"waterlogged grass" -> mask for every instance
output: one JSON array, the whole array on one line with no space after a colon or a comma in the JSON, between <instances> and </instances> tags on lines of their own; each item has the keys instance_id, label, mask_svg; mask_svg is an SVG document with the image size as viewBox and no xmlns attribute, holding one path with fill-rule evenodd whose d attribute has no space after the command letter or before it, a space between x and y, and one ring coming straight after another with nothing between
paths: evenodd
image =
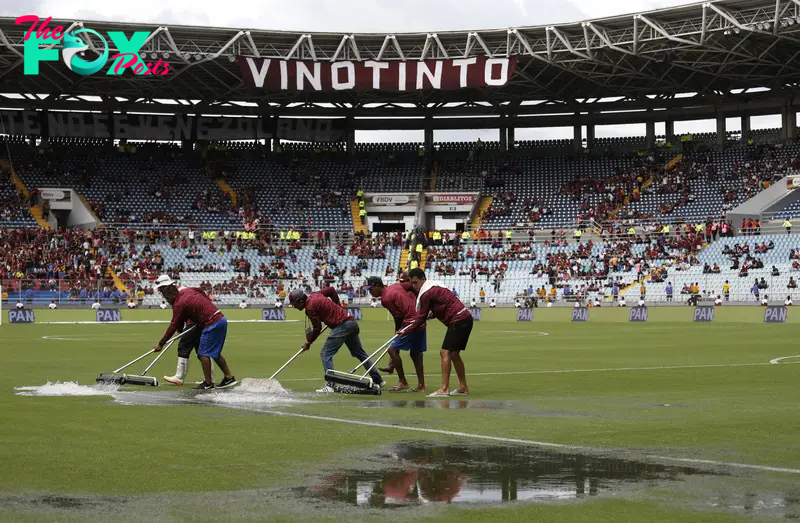
<instances>
[{"instance_id":1,"label":"waterlogged grass","mask_svg":"<svg viewBox=\"0 0 800 523\"><path fill-rule=\"evenodd\" d=\"M281 416L212 406L122 406L108 397L19 397L14 388L67 380L91 385L99 372L112 370L150 348L160 337L167 325L2 325L2 345L7 377L0 400L3 428L0 432L0 492L16 495L41 492L125 496L158 492L189 493L289 488L304 485L333 466L374 463L373 450L399 441L470 442L470 438L403 430L402 426L590 447L623 456L661 455L800 469L800 389L797 385L800 358L769 366L773 358L800 355L800 316L790 314L788 324L764 325L762 308L719 308L712 324L693 323L690 308L652 308L648 323L629 324L625 309L591 309L589 323L571 323L568 309L535 309L533 323L516 322L513 310L485 310L464 356L472 394L468 403L456 401L413 403L424 396L410 393L366 396L304 397L315 402L270 410L399 426L395 428L346 424L329 420ZM406 514L457 521L509 520L624 521L737 521L741 516L669 502L601 500L580 503L530 504L464 510L463 506L437 507ZM301 323L231 323L225 354L236 377L267 377L298 349L304 333ZM323 383L317 344L280 375L283 386L307 395ZM366 310L361 332L365 348L373 350L392 335L392 324L383 310ZM429 390L438 385L438 347L445 331L437 322L429 327L426 366ZM37 311L37 321L94 321L92 311ZM123 311L123 320L167 320L168 311ZM164 355L151 374L158 376L174 373L175 352ZM302 509L262 513L255 519L305 518ZM71 520L76 514L65 510L33 513L33 519ZM25 510L0 508L1 519L28 519ZM367 509L354 507L337 517L352 520L367 518ZM337 368L352 367L354 361L344 348L336 358ZM229 319L256 319L258 310L228 312ZM403 510L387 514L370 512L369 519L404 519ZM778 474L776 481L799 482L800 475ZM189 381L200 378L200 366L193 360ZM202 514L172 514L176 518L203 518ZM303 318L295 311L286 311L290 320ZM322 519L319 512L308 512L308 519ZM740 470L736 474L757 476L759 472ZM155 389L138 389L137 394L153 394ZM76 519L93 519L93 514L79 514ZM209 521L223 516L210 510Z\"/></svg>"}]
</instances>

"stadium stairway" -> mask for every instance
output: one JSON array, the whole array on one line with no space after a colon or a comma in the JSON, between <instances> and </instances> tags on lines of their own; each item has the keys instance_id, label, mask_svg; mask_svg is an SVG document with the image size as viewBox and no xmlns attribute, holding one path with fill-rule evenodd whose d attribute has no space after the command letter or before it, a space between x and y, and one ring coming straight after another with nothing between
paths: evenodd
<instances>
[{"instance_id":1,"label":"stadium stairway","mask_svg":"<svg viewBox=\"0 0 800 523\"><path fill-rule=\"evenodd\" d=\"M478 206L472 219L471 225L473 230L480 228L481 224L481 218L484 213L491 207L493 200L493 196L482 196L478 202Z\"/></svg>"},{"instance_id":2,"label":"stadium stairway","mask_svg":"<svg viewBox=\"0 0 800 523\"><path fill-rule=\"evenodd\" d=\"M683 157L681 153L679 153L674 157L666 164L665 165L665 169L669 170L670 169L674 167L681 161Z\"/></svg>"},{"instance_id":3,"label":"stadium stairway","mask_svg":"<svg viewBox=\"0 0 800 523\"><path fill-rule=\"evenodd\" d=\"M26 197L30 197L30 192L16 173L11 164L8 160L0 160L0 167L10 173L11 179L20 193L21 191ZM33 217L42 228L49 229L51 225L44 219L42 209L37 205L32 205L29 210Z\"/></svg>"},{"instance_id":4,"label":"stadium stairway","mask_svg":"<svg viewBox=\"0 0 800 523\"><path fill-rule=\"evenodd\" d=\"M400 262L400 267L402 271L407 270L408 266L409 259L410 253L409 249L406 246L401 253Z\"/></svg>"},{"instance_id":5,"label":"stadium stairway","mask_svg":"<svg viewBox=\"0 0 800 523\"><path fill-rule=\"evenodd\" d=\"M438 168L438 161L434 161L433 166L431 171L430 186L429 190L432 192L436 191L437 174Z\"/></svg>"},{"instance_id":6,"label":"stadium stairway","mask_svg":"<svg viewBox=\"0 0 800 523\"><path fill-rule=\"evenodd\" d=\"M114 282L116 289L120 291L120 292L124 292L131 296L131 293L127 287L124 283L115 272L108 266L106 273L106 275L111 277Z\"/></svg>"},{"instance_id":7,"label":"stadium stairway","mask_svg":"<svg viewBox=\"0 0 800 523\"><path fill-rule=\"evenodd\" d=\"M44 218L42 209L38 205L34 205L29 208L30 213L39 225L43 228L47 229L51 227L50 225Z\"/></svg>"},{"instance_id":8,"label":"stadium stairway","mask_svg":"<svg viewBox=\"0 0 800 523\"><path fill-rule=\"evenodd\" d=\"M619 295L622 296L628 291L637 290L640 285L652 280L650 274L649 274L644 277L622 288L620 288ZM713 244L704 242L701 248L694 254L699 257L702 251L708 247ZM663 269L664 268L675 264L675 260L670 261L670 262L662 264L659 268ZM602 300L605 301L612 301L614 297L607 297Z\"/></svg>"},{"instance_id":9,"label":"stadium stairway","mask_svg":"<svg viewBox=\"0 0 800 523\"><path fill-rule=\"evenodd\" d=\"M670 169L677 165L682 159L682 155L683 154L679 153L668 162L664 166L666 170ZM615 217L617 213L624 207L629 204L632 198L632 194L630 194L625 197L622 204L620 204L612 213ZM640 193L644 191L652 182L653 180L652 176L645 180L644 180L640 189Z\"/></svg>"},{"instance_id":10,"label":"stadium stairway","mask_svg":"<svg viewBox=\"0 0 800 523\"><path fill-rule=\"evenodd\" d=\"M237 204L237 194L229 184L222 178L217 178L215 181L223 193L227 194L230 198L233 205L236 206Z\"/></svg>"},{"instance_id":11,"label":"stadium stairway","mask_svg":"<svg viewBox=\"0 0 800 523\"><path fill-rule=\"evenodd\" d=\"M359 214L360 209L358 203L358 199L352 199L351 202L351 211L353 222L354 232L357 233L367 234L367 229L366 224L362 223Z\"/></svg>"}]
</instances>

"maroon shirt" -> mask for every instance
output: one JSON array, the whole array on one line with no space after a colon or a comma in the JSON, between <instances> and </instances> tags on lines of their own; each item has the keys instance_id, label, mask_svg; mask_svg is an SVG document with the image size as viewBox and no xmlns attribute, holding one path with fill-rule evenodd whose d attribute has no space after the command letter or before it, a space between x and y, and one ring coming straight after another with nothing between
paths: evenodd
<instances>
[{"instance_id":1,"label":"maroon shirt","mask_svg":"<svg viewBox=\"0 0 800 523\"><path fill-rule=\"evenodd\" d=\"M466 319L470 316L470 312L460 300L448 289L441 287L433 287L426 291L419 300L419 308L414 323L418 324L424 321L428 316L429 311L432 311L435 317L448 327L458 321Z\"/></svg>"},{"instance_id":2,"label":"maroon shirt","mask_svg":"<svg viewBox=\"0 0 800 523\"><path fill-rule=\"evenodd\" d=\"M178 296L172 305L173 317L171 322L165 334L159 343L163 346L177 331L182 331L186 322L191 322L195 324L202 330L214 324L224 316L205 293L201 289L187 287L179 290Z\"/></svg>"},{"instance_id":3,"label":"maroon shirt","mask_svg":"<svg viewBox=\"0 0 800 523\"><path fill-rule=\"evenodd\" d=\"M412 324L417 316L416 305L416 298L411 292L407 291L403 284L394 284L386 287L381 296L381 303L395 319L395 330L399 330ZM425 321L417 328L421 330L425 328Z\"/></svg>"},{"instance_id":4,"label":"maroon shirt","mask_svg":"<svg viewBox=\"0 0 800 523\"><path fill-rule=\"evenodd\" d=\"M306 315L311 322L313 328L312 332L308 334L306 339L308 343L313 343L317 338L321 332L321 323L325 323L328 327L332 328L338 326L346 321L355 319L345 309L341 307L337 291L332 287L327 287L309 295L306 300L305 311Z\"/></svg>"}]
</instances>

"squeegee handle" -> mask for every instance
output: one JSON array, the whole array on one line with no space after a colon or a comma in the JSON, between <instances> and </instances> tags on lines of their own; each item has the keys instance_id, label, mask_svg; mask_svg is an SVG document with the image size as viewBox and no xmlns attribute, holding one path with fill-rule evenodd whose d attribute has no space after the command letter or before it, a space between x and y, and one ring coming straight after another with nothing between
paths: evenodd
<instances>
[{"instance_id":1,"label":"squeegee handle","mask_svg":"<svg viewBox=\"0 0 800 523\"><path fill-rule=\"evenodd\" d=\"M293 355L289 360L274 373L269 379L273 379L291 363L303 352L302 347L298 352ZM327 324L321 329L320 333L325 332L328 328Z\"/></svg>"},{"instance_id":2,"label":"squeegee handle","mask_svg":"<svg viewBox=\"0 0 800 523\"><path fill-rule=\"evenodd\" d=\"M362 362L350 372L354 373L358 368L364 366L366 369L366 363L371 359L375 358L376 355L385 349L387 353L389 349L389 345L399 336L396 334L376 350L376 351L369 355L367 359ZM383 358L384 354L381 355L372 365L367 371L364 375L365 376L376 366L378 361Z\"/></svg>"},{"instance_id":3,"label":"squeegee handle","mask_svg":"<svg viewBox=\"0 0 800 523\"><path fill-rule=\"evenodd\" d=\"M156 363L171 346L171 345L181 337L191 331L196 327L194 326L189 328L178 334L169 340L165 347L161 350L159 355L155 358L142 374L144 376Z\"/></svg>"},{"instance_id":4,"label":"squeegee handle","mask_svg":"<svg viewBox=\"0 0 800 523\"><path fill-rule=\"evenodd\" d=\"M304 352L304 351L302 347L298 352L294 354L291 358L278 369L269 379L273 379L283 370L299 356Z\"/></svg>"},{"instance_id":5,"label":"squeegee handle","mask_svg":"<svg viewBox=\"0 0 800 523\"><path fill-rule=\"evenodd\" d=\"M149 351L145 353L139 357L135 359L123 366L113 371L113 373L117 373L139 361L153 353L153 350L149 350Z\"/></svg>"}]
</instances>

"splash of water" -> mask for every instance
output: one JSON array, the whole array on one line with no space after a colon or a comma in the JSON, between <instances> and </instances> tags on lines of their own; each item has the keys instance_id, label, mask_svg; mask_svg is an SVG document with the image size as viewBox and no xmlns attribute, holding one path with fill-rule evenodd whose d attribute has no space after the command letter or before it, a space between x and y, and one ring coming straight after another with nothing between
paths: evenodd
<instances>
[{"instance_id":1,"label":"splash of water","mask_svg":"<svg viewBox=\"0 0 800 523\"><path fill-rule=\"evenodd\" d=\"M33 386L15 387L15 394L21 396L45 396L49 397L64 396L112 396L120 387L115 384L100 384L89 386L85 385L81 385L76 382L62 382L58 381L54 383L48 381L45 385Z\"/></svg>"},{"instance_id":2,"label":"splash of water","mask_svg":"<svg viewBox=\"0 0 800 523\"><path fill-rule=\"evenodd\" d=\"M278 381L274 379L270 379L244 378L236 390L239 392L255 393L289 395L288 391L282 387Z\"/></svg>"},{"instance_id":3,"label":"splash of water","mask_svg":"<svg viewBox=\"0 0 800 523\"><path fill-rule=\"evenodd\" d=\"M244 378L236 389L216 390L195 396L197 400L226 405L240 405L244 404L264 406L277 406L298 404L307 402L294 397L275 380L266 379Z\"/></svg>"}]
</instances>

